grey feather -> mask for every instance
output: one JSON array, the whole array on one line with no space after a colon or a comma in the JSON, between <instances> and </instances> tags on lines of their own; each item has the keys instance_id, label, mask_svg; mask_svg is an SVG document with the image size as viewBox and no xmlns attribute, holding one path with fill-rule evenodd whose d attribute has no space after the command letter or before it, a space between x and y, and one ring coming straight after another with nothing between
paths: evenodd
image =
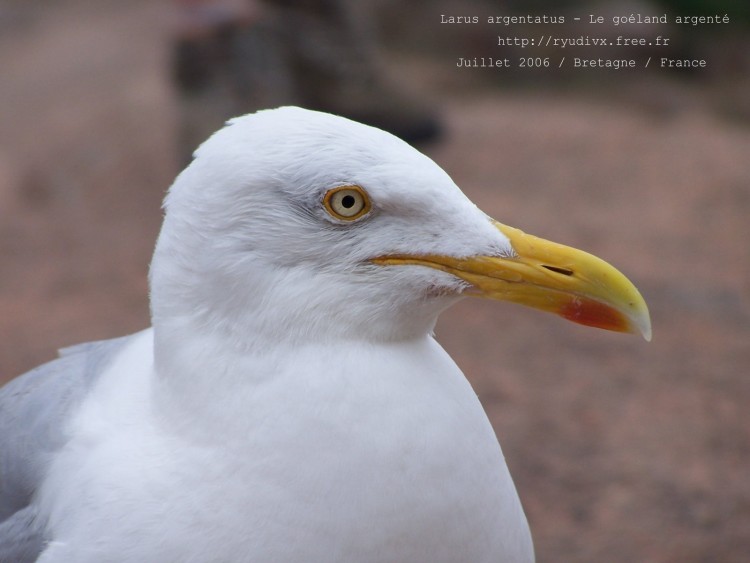
<instances>
[{"instance_id":1,"label":"grey feather","mask_svg":"<svg viewBox=\"0 0 750 563\"><path fill-rule=\"evenodd\" d=\"M30 505L16 512L0 523L0 563L30 563L36 561L45 545L40 523L37 518L36 506Z\"/></svg>"},{"instance_id":2,"label":"grey feather","mask_svg":"<svg viewBox=\"0 0 750 563\"><path fill-rule=\"evenodd\" d=\"M35 508L31 503L36 489L43 480L51 459L66 444L65 423L93 386L99 376L130 336L116 339L86 343L61 350L59 358L36 368L13 380L0 389L0 563L34 561L41 551L44 541L42 531L45 524L37 519Z\"/></svg>"}]
</instances>

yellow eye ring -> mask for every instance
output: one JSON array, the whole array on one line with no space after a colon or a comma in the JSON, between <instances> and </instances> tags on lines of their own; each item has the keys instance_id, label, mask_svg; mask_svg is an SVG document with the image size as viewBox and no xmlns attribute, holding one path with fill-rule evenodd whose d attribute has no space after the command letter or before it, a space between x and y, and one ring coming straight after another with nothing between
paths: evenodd
<instances>
[{"instance_id":1,"label":"yellow eye ring","mask_svg":"<svg viewBox=\"0 0 750 563\"><path fill-rule=\"evenodd\" d=\"M371 204L368 196L365 190L359 186L355 185L347 185L334 188L328 191L323 198L323 203L326 210L331 216L339 220L346 221L353 221L367 214L371 208Z\"/></svg>"}]
</instances>

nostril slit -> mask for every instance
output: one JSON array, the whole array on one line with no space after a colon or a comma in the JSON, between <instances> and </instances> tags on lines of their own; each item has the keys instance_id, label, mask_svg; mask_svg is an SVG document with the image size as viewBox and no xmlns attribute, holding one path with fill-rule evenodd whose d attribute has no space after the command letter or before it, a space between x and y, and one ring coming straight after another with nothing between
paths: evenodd
<instances>
[{"instance_id":1,"label":"nostril slit","mask_svg":"<svg viewBox=\"0 0 750 563\"><path fill-rule=\"evenodd\" d=\"M554 266L542 265L542 267L556 273L567 276L571 276L574 274L573 270L565 268L556 267Z\"/></svg>"}]
</instances>

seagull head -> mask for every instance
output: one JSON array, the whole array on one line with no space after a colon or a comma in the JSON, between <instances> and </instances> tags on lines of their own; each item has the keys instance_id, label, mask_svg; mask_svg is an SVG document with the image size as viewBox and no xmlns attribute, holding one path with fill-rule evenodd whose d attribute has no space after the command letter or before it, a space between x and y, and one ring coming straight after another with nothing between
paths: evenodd
<instances>
[{"instance_id":1,"label":"seagull head","mask_svg":"<svg viewBox=\"0 0 750 563\"><path fill-rule=\"evenodd\" d=\"M538 238L493 220L475 206L437 164L402 141L384 131L328 114L288 107L264 111L231 120L197 150L194 161L177 177L165 201L166 214L151 268L152 315L156 335L177 334L185 328L231 341L240 349L261 348L271 343L292 343L349 338L389 341L418 337L431 331L440 312L462 297L473 296L509 301L553 313L580 324L650 337L650 320L645 302L631 282L611 265L585 252Z\"/></svg>"}]
</instances>

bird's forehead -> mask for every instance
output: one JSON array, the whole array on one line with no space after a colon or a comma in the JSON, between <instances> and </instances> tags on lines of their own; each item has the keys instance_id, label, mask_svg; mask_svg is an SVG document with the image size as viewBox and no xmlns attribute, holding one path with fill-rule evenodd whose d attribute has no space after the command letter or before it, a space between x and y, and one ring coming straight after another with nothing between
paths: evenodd
<instances>
[{"instance_id":1,"label":"bird's forehead","mask_svg":"<svg viewBox=\"0 0 750 563\"><path fill-rule=\"evenodd\" d=\"M246 156L246 163L280 165L290 171L306 169L310 172L335 172L336 168L352 169L359 168L369 168L388 161L394 162L419 159L422 155L405 142L384 131L336 116L297 108L279 108L233 119L202 146L199 151L213 155L232 153Z\"/></svg>"},{"instance_id":2,"label":"bird's forehead","mask_svg":"<svg viewBox=\"0 0 750 563\"><path fill-rule=\"evenodd\" d=\"M293 108L280 108L234 119L200 148L198 157L209 162L225 162L223 168L238 181L232 182L240 190L239 197L273 197L273 192L280 190L289 197L309 206L320 200L329 188L346 184L357 184L367 191L376 206L384 210L431 214L438 209L469 210L473 206L443 170L429 158L398 138L381 130L335 116Z\"/></svg>"}]
</instances>

